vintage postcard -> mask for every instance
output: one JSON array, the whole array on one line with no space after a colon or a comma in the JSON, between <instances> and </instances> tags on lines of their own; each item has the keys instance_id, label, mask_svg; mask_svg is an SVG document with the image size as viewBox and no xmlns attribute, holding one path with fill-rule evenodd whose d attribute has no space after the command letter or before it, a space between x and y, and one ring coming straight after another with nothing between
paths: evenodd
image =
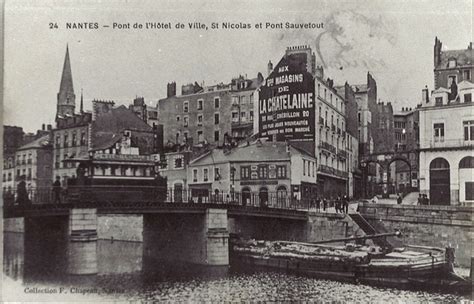
<instances>
[{"instance_id":1,"label":"vintage postcard","mask_svg":"<svg viewBox=\"0 0 474 304\"><path fill-rule=\"evenodd\" d=\"M334 1L245 1L45 0L6 0L3 17L3 86L2 255L1 300L5 302L179 302L218 303L225 302L472 303L474 160L473 1L338 0Z\"/></svg>"}]
</instances>

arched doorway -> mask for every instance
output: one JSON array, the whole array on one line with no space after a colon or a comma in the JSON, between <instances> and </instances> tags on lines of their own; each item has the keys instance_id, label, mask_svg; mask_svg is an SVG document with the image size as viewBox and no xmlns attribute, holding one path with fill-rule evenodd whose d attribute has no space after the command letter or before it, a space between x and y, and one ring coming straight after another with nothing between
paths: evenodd
<instances>
[{"instance_id":1,"label":"arched doorway","mask_svg":"<svg viewBox=\"0 0 474 304\"><path fill-rule=\"evenodd\" d=\"M246 187L242 189L242 205L245 206L250 204L251 200L251 192L249 188Z\"/></svg>"},{"instance_id":2,"label":"arched doorway","mask_svg":"<svg viewBox=\"0 0 474 304\"><path fill-rule=\"evenodd\" d=\"M461 203L465 203L468 201L474 201L474 182L473 178L474 164L474 157L470 156L467 156L460 160L459 167L459 184L460 190L459 197Z\"/></svg>"},{"instance_id":3,"label":"arched doorway","mask_svg":"<svg viewBox=\"0 0 474 304\"><path fill-rule=\"evenodd\" d=\"M431 205L450 205L450 167L448 161L443 158L437 158L430 162L430 192L429 197Z\"/></svg>"},{"instance_id":4,"label":"arched doorway","mask_svg":"<svg viewBox=\"0 0 474 304\"><path fill-rule=\"evenodd\" d=\"M285 186L279 186L277 189L277 206L280 208L285 207L288 205L287 202L287 190Z\"/></svg>"},{"instance_id":5,"label":"arched doorway","mask_svg":"<svg viewBox=\"0 0 474 304\"><path fill-rule=\"evenodd\" d=\"M259 197L260 207L264 207L267 206L268 202L268 189L265 187L261 187L259 193Z\"/></svg>"}]
</instances>

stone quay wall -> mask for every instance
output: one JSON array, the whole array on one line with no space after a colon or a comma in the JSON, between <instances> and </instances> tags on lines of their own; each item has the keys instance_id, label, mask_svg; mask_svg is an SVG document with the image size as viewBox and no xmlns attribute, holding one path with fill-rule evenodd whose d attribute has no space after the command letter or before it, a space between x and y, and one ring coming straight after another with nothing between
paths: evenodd
<instances>
[{"instance_id":1,"label":"stone quay wall","mask_svg":"<svg viewBox=\"0 0 474 304\"><path fill-rule=\"evenodd\" d=\"M431 246L443 248L449 246L455 248L456 262L461 266L470 267L471 259L474 247L472 243L474 235L473 215L474 207L446 206L419 206L364 203L359 205L359 211L374 227L392 231L399 229L403 235L402 240L404 244Z\"/></svg>"}]
</instances>

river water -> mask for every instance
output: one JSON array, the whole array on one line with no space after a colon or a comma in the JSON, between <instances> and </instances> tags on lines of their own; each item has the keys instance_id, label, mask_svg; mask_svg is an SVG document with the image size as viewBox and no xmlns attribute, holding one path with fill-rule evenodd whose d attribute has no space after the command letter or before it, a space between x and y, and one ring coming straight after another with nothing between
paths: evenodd
<instances>
[{"instance_id":1,"label":"river water","mask_svg":"<svg viewBox=\"0 0 474 304\"><path fill-rule=\"evenodd\" d=\"M468 302L470 298L463 295L381 288L324 280L269 271L245 271L220 267L205 267L159 261L142 257L142 243L124 242L98 241L92 255L82 259L72 258L63 241L52 238L40 240L25 240L22 233L4 233L3 288L3 301L53 301L58 302L75 301L90 302L95 301L170 302L252 302L299 301L345 303L453 303ZM70 273L92 268L96 274L82 275Z\"/></svg>"}]
</instances>

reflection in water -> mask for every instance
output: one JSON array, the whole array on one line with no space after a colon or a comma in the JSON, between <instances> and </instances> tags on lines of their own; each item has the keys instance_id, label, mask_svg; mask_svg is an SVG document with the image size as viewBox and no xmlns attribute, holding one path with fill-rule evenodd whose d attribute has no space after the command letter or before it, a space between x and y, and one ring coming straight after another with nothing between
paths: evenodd
<instances>
[{"instance_id":1,"label":"reflection in water","mask_svg":"<svg viewBox=\"0 0 474 304\"><path fill-rule=\"evenodd\" d=\"M203 301L208 302L235 301L293 301L304 300L313 301L386 302L399 302L406 303L425 302L454 303L467 298L456 295L386 289L324 280L273 272L245 272L225 267L210 267L181 264L171 264L149 257L142 257L143 248L142 243L99 241L94 245L79 246L74 249L84 249L87 258L71 259L67 249L71 250L66 239L59 237L42 237L25 239L22 233L4 233L4 269L5 277L3 291L9 290L10 300L63 301L81 300L89 302L111 300L146 301ZM96 275L68 275L67 270L75 269L79 272L95 268ZM45 289L52 293L42 293ZM89 262L95 266L85 265ZM77 264L71 266L71 261Z\"/></svg>"}]
</instances>

